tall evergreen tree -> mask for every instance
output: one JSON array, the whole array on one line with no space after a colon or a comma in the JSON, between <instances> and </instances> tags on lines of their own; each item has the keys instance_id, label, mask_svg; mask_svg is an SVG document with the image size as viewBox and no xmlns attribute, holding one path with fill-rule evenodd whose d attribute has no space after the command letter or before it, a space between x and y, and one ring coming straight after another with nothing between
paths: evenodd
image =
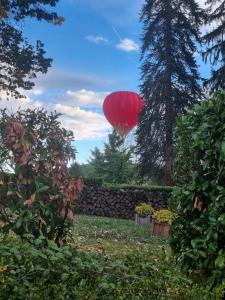
<instances>
[{"instance_id":1,"label":"tall evergreen tree","mask_svg":"<svg viewBox=\"0 0 225 300\"><path fill-rule=\"evenodd\" d=\"M105 172L104 164L105 166L104 159L104 154L102 153L101 152L99 148L95 147L95 149L93 150L91 150L91 157L89 161L90 162L88 162L92 169L91 176L96 177L103 177Z\"/></svg>"},{"instance_id":2,"label":"tall evergreen tree","mask_svg":"<svg viewBox=\"0 0 225 300\"><path fill-rule=\"evenodd\" d=\"M220 88L225 90L225 0L208 0L206 3L209 5L208 24L214 24L209 28L211 29L204 37L208 45L207 49L203 55L205 62L207 62L207 59L210 58L212 65L216 68L212 70L211 78L208 80L206 82L211 91L212 92Z\"/></svg>"},{"instance_id":3,"label":"tall evergreen tree","mask_svg":"<svg viewBox=\"0 0 225 300\"><path fill-rule=\"evenodd\" d=\"M121 136L114 130L108 137L108 143L105 143L104 157L105 159L105 177L107 182L116 183L127 183L133 179L134 179L134 175L135 171L131 158L133 153L133 147L125 147L125 138Z\"/></svg>"},{"instance_id":4,"label":"tall evergreen tree","mask_svg":"<svg viewBox=\"0 0 225 300\"><path fill-rule=\"evenodd\" d=\"M81 165L79 163L75 162L69 167L69 172L70 176L78 177L78 178L82 176L83 176L82 171Z\"/></svg>"},{"instance_id":5,"label":"tall evergreen tree","mask_svg":"<svg viewBox=\"0 0 225 300\"><path fill-rule=\"evenodd\" d=\"M146 175L150 176L160 169L164 169L165 182L170 184L172 175L172 160L174 149L174 129L176 116L182 114L201 98L201 91L200 80L194 55L196 51L196 41L200 43L200 32L199 28L202 22L203 13L199 6L195 0L146 0L143 6L140 20L143 24L142 46L141 91L143 97L145 101L145 105L141 115L137 131L137 152L139 155L139 164L141 176Z\"/></svg>"},{"instance_id":6,"label":"tall evergreen tree","mask_svg":"<svg viewBox=\"0 0 225 300\"><path fill-rule=\"evenodd\" d=\"M108 142L104 146L104 152L102 152L97 148L91 151L92 155L91 160L90 158L89 163L93 171L92 176L103 177L106 182L111 183L127 183L134 179L135 172L135 168L132 162L133 147L126 147L124 144L124 138L122 137L114 130L108 137Z\"/></svg>"},{"instance_id":7,"label":"tall evergreen tree","mask_svg":"<svg viewBox=\"0 0 225 300\"><path fill-rule=\"evenodd\" d=\"M69 173L70 175L78 178L81 177L88 178L92 177L91 178L96 176L95 171L95 170L92 165L88 163L82 164L80 164L76 162L72 163L69 169Z\"/></svg>"}]
</instances>

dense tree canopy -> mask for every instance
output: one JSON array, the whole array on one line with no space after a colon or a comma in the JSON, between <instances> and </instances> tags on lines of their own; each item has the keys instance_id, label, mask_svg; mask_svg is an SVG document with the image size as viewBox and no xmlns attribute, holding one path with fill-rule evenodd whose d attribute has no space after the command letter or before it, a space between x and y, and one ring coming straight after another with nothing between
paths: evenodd
<instances>
[{"instance_id":1,"label":"dense tree canopy","mask_svg":"<svg viewBox=\"0 0 225 300\"><path fill-rule=\"evenodd\" d=\"M118 183L127 183L133 179L134 179L134 168L131 160L132 156L133 149L125 146L125 138L120 136L115 130L108 136L108 143L105 143L104 157L105 159L105 174L107 182Z\"/></svg>"},{"instance_id":2,"label":"dense tree canopy","mask_svg":"<svg viewBox=\"0 0 225 300\"><path fill-rule=\"evenodd\" d=\"M209 57L214 68L212 71L211 78L206 81L211 91L214 91L220 88L225 90L225 30L225 0L208 0L207 3L209 6L208 25L214 24L210 28L209 32L205 36L205 40L208 45L207 49L203 56L206 62Z\"/></svg>"},{"instance_id":3,"label":"dense tree canopy","mask_svg":"<svg viewBox=\"0 0 225 300\"><path fill-rule=\"evenodd\" d=\"M91 150L91 156L89 162L89 164L91 168L91 176L94 177L100 177L104 176L104 169L105 171L104 164L104 154L100 151L99 147L98 149L96 146L94 150Z\"/></svg>"},{"instance_id":4,"label":"dense tree canopy","mask_svg":"<svg viewBox=\"0 0 225 300\"><path fill-rule=\"evenodd\" d=\"M202 22L203 13L196 1L192 0L183 1L179 0L146 0L143 7L141 15L141 21L143 24L142 47L142 61L141 92L145 102L145 106L142 112L137 131L137 152L139 156L140 175L148 175L150 176L164 167L165 179L166 183L171 183L172 163L173 152L174 130L176 116L182 114L201 98L201 91L200 80L194 55L196 51L196 41L200 43L200 26Z\"/></svg>"},{"instance_id":5,"label":"dense tree canopy","mask_svg":"<svg viewBox=\"0 0 225 300\"><path fill-rule=\"evenodd\" d=\"M28 90L34 86L33 80L38 72L46 73L51 64L51 59L45 57L44 45L41 41L37 41L35 46L31 45L24 36L20 26L17 26L27 17L34 18L39 21L44 20L59 26L63 21L63 17L59 17L55 12L49 11L50 7L53 7L57 4L58 0L28 0L24 1L18 0L1 0L0 5L0 91L9 97L12 96L16 98L20 98L24 95L21 94L21 89Z\"/></svg>"},{"instance_id":6,"label":"dense tree canopy","mask_svg":"<svg viewBox=\"0 0 225 300\"><path fill-rule=\"evenodd\" d=\"M108 141L105 145L103 153L97 147L92 152L92 156L89 162L90 166L91 166L92 170L90 174L95 177L103 177L106 182L111 183L127 183L134 180L135 169L134 165L132 161L133 147L125 147L125 141L124 137L122 137L114 130L108 137Z\"/></svg>"}]
</instances>

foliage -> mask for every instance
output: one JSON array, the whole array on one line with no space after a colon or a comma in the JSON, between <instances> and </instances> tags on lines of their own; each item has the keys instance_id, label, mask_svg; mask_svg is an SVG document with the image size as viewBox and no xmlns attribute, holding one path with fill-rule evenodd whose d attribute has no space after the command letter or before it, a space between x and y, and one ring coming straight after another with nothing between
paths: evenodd
<instances>
[{"instance_id":1,"label":"foliage","mask_svg":"<svg viewBox=\"0 0 225 300\"><path fill-rule=\"evenodd\" d=\"M104 183L103 186L107 188L115 190L119 189L132 190L137 190L152 191L171 192L173 191L173 187L169 186L150 185L141 185L123 184L112 184Z\"/></svg>"},{"instance_id":2,"label":"foliage","mask_svg":"<svg viewBox=\"0 0 225 300\"><path fill-rule=\"evenodd\" d=\"M92 178L96 177L94 175L95 173L92 166L88 163L84 164L80 164L76 162L73 162L69 168L69 172L70 176L73 176L78 178L81 177L88 178Z\"/></svg>"},{"instance_id":3,"label":"foliage","mask_svg":"<svg viewBox=\"0 0 225 300\"><path fill-rule=\"evenodd\" d=\"M156 211L153 215L155 219L159 220L157 221L165 222L170 224L175 220L176 216L172 211L166 209L163 209Z\"/></svg>"},{"instance_id":4,"label":"foliage","mask_svg":"<svg viewBox=\"0 0 225 300\"><path fill-rule=\"evenodd\" d=\"M31 241L42 235L49 239L55 240L58 244L62 243L71 225L74 218L74 204L83 186L83 181L68 177L67 162L75 156L75 151L71 144L73 137L72 132L64 130L58 120L59 114L54 113L48 114L43 110L34 110L28 109L24 111L22 109L15 114L8 114L6 110L1 110L0 127L0 147L1 167L8 163L13 171L10 181L0 188L0 219L6 225L2 228L7 232L12 230L23 238L27 238Z\"/></svg>"},{"instance_id":5,"label":"foliage","mask_svg":"<svg viewBox=\"0 0 225 300\"><path fill-rule=\"evenodd\" d=\"M165 283L157 281L157 273L153 265L149 262L149 258L141 253L135 253L128 255L122 259L117 258L105 257L94 253L81 251L66 247L58 248L53 245L47 249L26 245L14 246L1 246L1 271L0 275L1 291L1 300L8 299L75 299L128 299L138 294L137 299L144 299L148 298L155 299L159 299L158 294L165 290Z\"/></svg>"},{"instance_id":6,"label":"foliage","mask_svg":"<svg viewBox=\"0 0 225 300\"><path fill-rule=\"evenodd\" d=\"M104 176L105 172L105 166L104 159L105 161L104 155L96 146L95 149L91 151L91 155L92 155L89 161L89 165L91 166L91 171L90 176L92 177L96 177Z\"/></svg>"},{"instance_id":7,"label":"foliage","mask_svg":"<svg viewBox=\"0 0 225 300\"><path fill-rule=\"evenodd\" d=\"M108 143L105 143L105 146L103 154L97 147L92 153L92 157L88 163L93 167L93 174L91 174L91 177L103 177L105 182L110 183L127 183L135 178L135 168L132 162L133 147L125 147L125 138L120 136L114 129L113 131L108 137Z\"/></svg>"},{"instance_id":8,"label":"foliage","mask_svg":"<svg viewBox=\"0 0 225 300\"><path fill-rule=\"evenodd\" d=\"M203 13L199 6L195 0L184 1L180 0L145 0L141 14L141 21L143 25L143 29L141 55L142 62L141 87L141 93L145 102L144 108L142 111L140 120L137 131L137 146L136 150L139 155L139 166L141 176L157 177L164 172L164 183L171 184L172 180L172 161L174 150L174 132L176 116L185 114L188 109L201 98L201 93L200 78L197 69L197 64L195 59L196 47L196 41L200 42L200 26L202 22Z\"/></svg>"},{"instance_id":9,"label":"foliage","mask_svg":"<svg viewBox=\"0 0 225 300\"><path fill-rule=\"evenodd\" d=\"M178 216L173 225L171 240L171 245L174 252L184 271L188 272L197 273L199 277L210 277L211 282L219 282L224 279L225 261L225 255L224 251L225 243L225 190L224 186L225 176L225 96L223 92L217 92L212 98L195 107L187 116L179 120L177 132L178 153L176 161L178 187L174 191L171 201L171 206L176 212Z\"/></svg>"},{"instance_id":10,"label":"foliage","mask_svg":"<svg viewBox=\"0 0 225 300\"><path fill-rule=\"evenodd\" d=\"M70 176L74 176L75 178L75 176L79 178L79 177L83 176L82 174L81 165L79 163L75 162L69 167L69 172Z\"/></svg>"},{"instance_id":11,"label":"foliage","mask_svg":"<svg viewBox=\"0 0 225 300\"><path fill-rule=\"evenodd\" d=\"M90 186L96 186L101 187L103 184L103 178L101 177L97 177L93 178L83 178L84 182L85 185Z\"/></svg>"},{"instance_id":12,"label":"foliage","mask_svg":"<svg viewBox=\"0 0 225 300\"><path fill-rule=\"evenodd\" d=\"M209 58L211 63L214 67L210 79L206 80L206 85L210 88L211 92L218 90L220 88L225 90L225 41L224 37L225 27L225 0L207 0L206 2L208 5L208 10L207 25L209 25L209 31L205 34L204 39L207 44L207 50L203 54L203 58L206 63Z\"/></svg>"},{"instance_id":13,"label":"foliage","mask_svg":"<svg viewBox=\"0 0 225 300\"><path fill-rule=\"evenodd\" d=\"M0 67L1 71L0 78L0 90L4 92L7 97L12 96L19 98L24 97L21 93L20 89L29 90L34 86L32 79L36 78L36 74L40 72L42 73L46 73L51 64L52 60L45 57L44 45L41 41L37 41L35 46L31 45L23 35L20 24L26 18L34 18L39 21L44 20L55 25L59 25L64 21L63 17L58 16L55 12L49 11L49 7L53 7L57 4L58 0L28 0L24 1L16 0L3 0L0 4Z\"/></svg>"},{"instance_id":14,"label":"foliage","mask_svg":"<svg viewBox=\"0 0 225 300\"><path fill-rule=\"evenodd\" d=\"M130 233L132 237L132 230L138 230L131 222L123 220L113 220L105 218L79 217L77 229L81 233L85 226L80 226L86 224L89 231L89 240L91 247L84 249L81 244L82 240L77 238L76 243L80 241L79 247L68 246L58 247L52 242L48 242L48 248L44 247L44 240L41 236L33 245L25 243L19 243L15 240L6 240L0 244L0 300L8 300L49 299L53 300L70 299L88 299L92 300L103 299L108 300L119 299L123 300L128 299L145 300L143 299L162 300L168 299L175 300L220 300L224 291L224 284L220 286L211 292L206 286L193 283L180 273L167 251L165 243L149 237L149 244L139 242L131 243L127 240L123 246L123 252L119 247L117 252L110 252L113 246L119 242L113 237L103 239L109 244L108 248L104 248L95 239L91 240L91 230L94 237L95 223L101 229L111 228L116 229L127 232L126 228L130 228ZM82 237L87 237L85 230Z\"/></svg>"},{"instance_id":15,"label":"foliage","mask_svg":"<svg viewBox=\"0 0 225 300\"><path fill-rule=\"evenodd\" d=\"M105 143L104 155L105 161L105 166L106 182L119 183L126 183L130 181L134 175L134 172L131 160L132 154L132 148L125 148L125 138L119 135L115 129L114 129L112 133L108 137L108 143Z\"/></svg>"},{"instance_id":16,"label":"foliage","mask_svg":"<svg viewBox=\"0 0 225 300\"><path fill-rule=\"evenodd\" d=\"M135 211L138 215L143 216L151 215L155 212L154 208L150 205L146 203L140 203L137 207L136 205Z\"/></svg>"}]
</instances>

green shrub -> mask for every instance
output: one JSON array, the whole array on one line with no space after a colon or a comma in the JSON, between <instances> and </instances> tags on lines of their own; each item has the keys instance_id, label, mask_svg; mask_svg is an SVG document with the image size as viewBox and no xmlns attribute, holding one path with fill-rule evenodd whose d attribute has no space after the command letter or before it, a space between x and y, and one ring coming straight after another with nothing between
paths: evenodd
<instances>
[{"instance_id":1,"label":"green shrub","mask_svg":"<svg viewBox=\"0 0 225 300\"><path fill-rule=\"evenodd\" d=\"M10 167L13 171L13 174L5 174L5 184L0 186L0 219L5 225L0 228L6 232L13 231L24 239L29 239L30 243L43 234L48 239L55 240L58 244L62 244L65 239L70 227L73 223L75 206L75 202L83 186L82 180L77 180L73 178L69 178L67 165L69 160L74 158L75 150L70 143L73 141L73 133L64 129L58 120L60 114L54 113L49 114L41 109L34 110L28 109L24 111L20 110L14 114L10 114L5 110L0 111L0 158L1 156L0 168L3 168L10 163Z\"/></svg>"},{"instance_id":2,"label":"green shrub","mask_svg":"<svg viewBox=\"0 0 225 300\"><path fill-rule=\"evenodd\" d=\"M84 184L87 186L96 186L101 187L103 184L103 178L101 177L96 177L90 178L92 177L88 178L89 177L85 178L84 176Z\"/></svg>"},{"instance_id":3,"label":"green shrub","mask_svg":"<svg viewBox=\"0 0 225 300\"><path fill-rule=\"evenodd\" d=\"M157 277L157 270L150 260L148 256L138 252L128 255L122 259L94 253L90 252L86 252L64 246L59 248L51 242L48 248L41 248L42 240L38 239L35 245L0 245L0 300L9 300L14 299L18 300L55 299L101 299L105 300L124 299L158 299L157 296L163 289L166 293L166 288L163 278L159 280Z\"/></svg>"},{"instance_id":4,"label":"green shrub","mask_svg":"<svg viewBox=\"0 0 225 300\"><path fill-rule=\"evenodd\" d=\"M208 277L213 284L220 282L225 278L225 168L225 94L222 92L217 92L212 99L205 101L200 105L197 105L189 114L178 121L177 134L178 153L176 161L177 179L177 187L174 191L171 201L171 208L175 209L178 216L172 225L171 246L184 271L192 275L192 277L201 280Z\"/></svg>"},{"instance_id":5,"label":"green shrub","mask_svg":"<svg viewBox=\"0 0 225 300\"><path fill-rule=\"evenodd\" d=\"M154 191L165 192L169 192L169 193L173 191L173 187L169 186L165 186L149 185L139 185L121 184L114 184L104 183L103 186L110 189L116 190L120 189L131 190L137 190Z\"/></svg>"},{"instance_id":6,"label":"green shrub","mask_svg":"<svg viewBox=\"0 0 225 300\"><path fill-rule=\"evenodd\" d=\"M171 224L173 220L174 220L176 215L171 211L166 209L162 209L157 211L153 214L153 215L155 219L160 220L158 221L165 222Z\"/></svg>"},{"instance_id":7,"label":"green shrub","mask_svg":"<svg viewBox=\"0 0 225 300\"><path fill-rule=\"evenodd\" d=\"M224 284L211 292L206 286L194 284L179 273L175 267L174 263L167 256L161 255L156 259L150 251L135 251L126 255L119 257L102 253L89 252L67 246L58 247L53 242L49 242L47 247L43 247L44 239L40 238L36 240L34 245L24 243L18 245L16 241L0 243L0 300L55 300L74 299L81 300L85 299L94 300L113 300L117 299L124 300L128 299L141 300L149 299L154 300L220 300L224 290Z\"/></svg>"},{"instance_id":8,"label":"green shrub","mask_svg":"<svg viewBox=\"0 0 225 300\"><path fill-rule=\"evenodd\" d=\"M152 215L155 211L155 209L150 205L146 203L141 203L135 208L135 212L139 215L144 217L150 215Z\"/></svg>"}]
</instances>

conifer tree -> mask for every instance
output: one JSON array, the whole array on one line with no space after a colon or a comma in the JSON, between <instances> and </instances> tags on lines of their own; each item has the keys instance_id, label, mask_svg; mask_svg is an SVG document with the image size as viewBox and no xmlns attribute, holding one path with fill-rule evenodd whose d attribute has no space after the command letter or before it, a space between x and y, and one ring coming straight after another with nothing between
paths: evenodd
<instances>
[{"instance_id":1,"label":"conifer tree","mask_svg":"<svg viewBox=\"0 0 225 300\"><path fill-rule=\"evenodd\" d=\"M141 93L145 101L145 105L141 115L137 131L137 152L139 155L139 166L141 175L152 176L156 171L164 169L164 180L167 184L171 184L172 179L172 159L174 151L174 130L176 117L185 113L188 108L189 108L201 98L201 90L200 79L195 58L196 46L196 42L200 42L200 32L199 28L202 22L203 12L195 0L146 0L143 6L140 19L143 24L143 29L141 55L142 64L141 71Z\"/></svg>"},{"instance_id":2,"label":"conifer tree","mask_svg":"<svg viewBox=\"0 0 225 300\"><path fill-rule=\"evenodd\" d=\"M88 163L91 167L92 172L91 173L92 176L95 177L103 177L105 172L105 169L104 164L105 166L104 159L104 154L100 151L99 147L98 149L96 146L94 150L91 150L91 157Z\"/></svg>"},{"instance_id":3,"label":"conifer tree","mask_svg":"<svg viewBox=\"0 0 225 300\"><path fill-rule=\"evenodd\" d=\"M104 155L105 159L105 177L107 182L116 183L127 183L133 179L134 179L135 169L131 159L133 152L133 147L125 147L125 138L121 136L114 130L108 137L108 143L105 143Z\"/></svg>"},{"instance_id":4,"label":"conifer tree","mask_svg":"<svg viewBox=\"0 0 225 300\"><path fill-rule=\"evenodd\" d=\"M207 49L203 55L203 57L206 63L209 57L214 68L212 71L211 78L208 80L206 82L211 92L215 91L219 89L225 89L225 0L209 0L205 3L209 5L208 10L209 12L207 20L209 25L213 24L213 26L210 26L211 30L204 36L205 40L208 45Z\"/></svg>"},{"instance_id":5,"label":"conifer tree","mask_svg":"<svg viewBox=\"0 0 225 300\"><path fill-rule=\"evenodd\" d=\"M132 161L133 147L125 147L125 139L118 134L114 129L113 132L108 135L108 140L106 144L105 142L104 149L103 153L97 147L91 152L92 156L89 163L93 171L91 175L93 176L102 177L108 183L127 183L134 180L135 174L135 169L134 165Z\"/></svg>"}]
</instances>

